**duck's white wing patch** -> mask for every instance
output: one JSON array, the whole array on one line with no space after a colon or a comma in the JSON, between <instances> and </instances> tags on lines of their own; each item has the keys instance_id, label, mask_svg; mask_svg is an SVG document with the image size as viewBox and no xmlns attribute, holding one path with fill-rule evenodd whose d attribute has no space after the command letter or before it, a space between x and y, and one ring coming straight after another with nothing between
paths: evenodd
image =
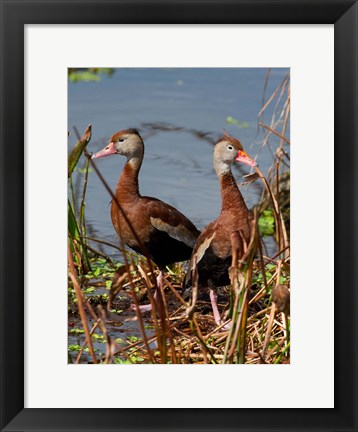
<instances>
[{"instance_id":1,"label":"duck's white wing patch","mask_svg":"<svg viewBox=\"0 0 358 432\"><path fill-rule=\"evenodd\" d=\"M194 269L195 263L197 265L204 255L206 251L209 247L211 243L215 236L216 233L215 230L211 237L207 237L200 245L196 251L194 256L192 257L191 268L192 272Z\"/></svg>"},{"instance_id":2,"label":"duck's white wing patch","mask_svg":"<svg viewBox=\"0 0 358 432\"><path fill-rule=\"evenodd\" d=\"M169 236L179 241L184 243L188 246L194 248L196 240L196 236L184 226L180 224L176 226L173 226L165 222L159 218L150 217L151 223L154 227L160 231L166 232Z\"/></svg>"}]
</instances>

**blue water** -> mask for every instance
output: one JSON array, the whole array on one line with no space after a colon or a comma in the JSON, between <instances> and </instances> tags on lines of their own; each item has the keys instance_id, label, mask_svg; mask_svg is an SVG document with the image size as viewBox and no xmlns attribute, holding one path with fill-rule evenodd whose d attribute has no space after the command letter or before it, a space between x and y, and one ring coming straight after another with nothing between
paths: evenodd
<instances>
[{"instance_id":1,"label":"blue water","mask_svg":"<svg viewBox=\"0 0 358 432\"><path fill-rule=\"evenodd\" d=\"M216 137L222 134L224 129L241 141L251 157L256 156L261 169L265 175L273 160L272 154L268 147L261 150L262 131L258 133L257 117L261 107L267 69L255 68L173 68L137 68L133 69L117 69L111 77L103 76L100 82L90 82L68 83L68 126L70 133L75 125L81 133L90 122L93 127L92 139L86 150L94 153L105 146L112 134L119 130L134 127L140 130L145 141L145 157L140 174L140 188L142 194L156 197L173 205L189 217L201 229L219 215L221 201L218 181L212 167L212 145L189 132L167 132L157 131L153 134L145 124L158 122L210 133L210 137ZM117 244L117 238L111 223L109 212L110 198L95 173L91 171L88 182L86 205L86 217L89 227L89 232L98 238ZM124 158L116 155L98 160L96 164L114 190L125 162ZM288 73L288 69L272 69L266 90L266 100ZM240 188L250 208L259 201L259 193L253 184ZM244 182L242 175L249 172L249 166L233 171L238 183ZM229 115L246 126L228 124L226 120ZM69 151L73 148L76 141L75 133L71 133L69 140ZM75 182L80 187L84 175L78 172ZM265 120L270 121L271 108L265 114ZM118 254L115 250L106 248L106 252L112 255ZM277 139L272 138L273 147L277 147ZM85 165L82 159L80 166Z\"/></svg>"}]
</instances>

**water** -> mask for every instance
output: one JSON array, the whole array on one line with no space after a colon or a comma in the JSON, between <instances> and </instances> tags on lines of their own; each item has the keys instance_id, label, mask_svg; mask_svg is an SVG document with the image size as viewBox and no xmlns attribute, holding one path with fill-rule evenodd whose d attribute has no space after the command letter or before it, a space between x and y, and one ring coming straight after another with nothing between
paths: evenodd
<instances>
[{"instance_id":1,"label":"water","mask_svg":"<svg viewBox=\"0 0 358 432\"><path fill-rule=\"evenodd\" d=\"M259 155L257 160L264 175L272 162L272 154L267 146L260 151L262 135L258 135L257 116L262 104L262 97L267 69L255 68L215 68L175 69L155 68L147 69L138 68L134 69L117 69L111 77L103 76L101 82L69 83L68 92L68 128L72 133L75 125L81 133L90 122L93 127L92 140L87 148L89 152L95 152L104 147L112 134L121 129L132 127L140 129L145 141L145 157L140 174L140 189L142 194L156 197L176 207L191 219L201 229L218 216L220 209L220 193L218 181L212 166L212 145L190 132L166 132L152 129L148 124L157 122L210 133L209 137L214 139L223 133L224 129L239 139L250 156ZM119 244L111 222L109 211L110 197L93 171L89 176L86 205L86 217L90 233L97 238ZM123 157L114 156L98 160L97 165L110 185L114 190L125 161ZM266 99L288 73L288 69L272 69L266 91ZM240 188L249 207L255 205L259 199L259 192L254 184ZM236 168L234 173L238 183L244 182L243 174L248 173L250 168L242 165L240 171ZM229 124L225 121L228 116L238 119L244 126ZM73 132L69 139L69 151L73 148L77 138ZM105 248L105 252L116 257L118 252L110 248ZM80 187L83 177L81 173L75 181ZM269 120L272 110L268 110L264 117Z\"/></svg>"},{"instance_id":2,"label":"water","mask_svg":"<svg viewBox=\"0 0 358 432\"><path fill-rule=\"evenodd\" d=\"M100 82L81 83L68 83L68 128L71 133L69 140L69 152L76 143L73 125L82 133L87 125L91 123L93 127L93 135L87 150L94 153L104 147L113 133L121 129L132 127L139 128L145 142L145 157L140 174L140 189L142 194L156 197L176 207L191 219L200 230L219 215L221 202L219 184L212 165L212 144L196 135L196 131L208 133L209 141L213 141L226 130L241 141L250 156L256 157L262 171L265 175L273 160L269 147L261 148L262 133L258 134L257 115L261 108L266 69L167 69L163 68L145 69L117 69L111 78L104 76ZM91 172L88 180L86 202L86 217L88 233L94 237L117 245L118 241L110 219L110 197L95 173ZM120 346L119 339L125 341L128 336L141 336L133 311L125 311L118 315L113 313L107 317L106 326L111 337ZM113 156L95 161L110 186L114 190L125 161L123 157ZM257 182L240 188L248 205L252 207L259 202L261 182ZM266 91L266 100L288 73L288 69L272 69ZM244 181L243 175L250 172L246 165L234 168L234 174L239 184ZM69 345L83 345L84 335L69 332ZM152 126L156 123L178 126L184 130L169 132ZM77 194L81 195L83 175L78 171L74 176ZM82 327L77 316L69 316L69 330ZM102 246L104 252L116 259L120 259L118 251L110 247ZM269 238L265 243L270 254L275 251L275 242ZM94 340L95 348L103 354L106 346L103 342ZM227 124L227 116L240 120L240 125ZM265 120L269 123L272 108L265 113ZM81 361L91 361L85 352ZM78 352L71 352L73 362ZM78 165L84 167L84 157ZM272 144L277 145L274 136ZM101 336L99 328L96 333Z\"/></svg>"}]
</instances>

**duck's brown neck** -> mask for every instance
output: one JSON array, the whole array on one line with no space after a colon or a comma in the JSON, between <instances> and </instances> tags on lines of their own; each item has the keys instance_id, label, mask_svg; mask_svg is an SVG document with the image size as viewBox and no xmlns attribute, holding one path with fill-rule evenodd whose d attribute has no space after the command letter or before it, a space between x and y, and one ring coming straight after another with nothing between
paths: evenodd
<instances>
[{"instance_id":1,"label":"duck's brown neck","mask_svg":"<svg viewBox=\"0 0 358 432\"><path fill-rule=\"evenodd\" d=\"M131 158L125 165L121 174L119 181L117 185L116 193L116 197L120 203L123 202L127 202L140 197L138 180L138 176L139 172L142 162L142 158Z\"/></svg>"},{"instance_id":2,"label":"duck's brown neck","mask_svg":"<svg viewBox=\"0 0 358 432\"><path fill-rule=\"evenodd\" d=\"M245 211L248 211L247 207L242 195L232 174L231 171L228 171L219 176L221 189L222 205L221 211L229 210L233 209L237 209Z\"/></svg>"}]
</instances>

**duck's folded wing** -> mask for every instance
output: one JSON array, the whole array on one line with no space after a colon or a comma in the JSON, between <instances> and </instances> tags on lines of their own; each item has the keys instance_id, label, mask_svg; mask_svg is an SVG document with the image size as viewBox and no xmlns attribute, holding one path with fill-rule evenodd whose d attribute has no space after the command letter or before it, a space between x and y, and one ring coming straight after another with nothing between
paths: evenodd
<instances>
[{"instance_id":1,"label":"duck's folded wing","mask_svg":"<svg viewBox=\"0 0 358 432\"><path fill-rule=\"evenodd\" d=\"M165 232L172 238L184 243L190 248L194 248L195 244L200 232L190 220L175 208L158 200L150 202L150 220L153 227L160 231Z\"/></svg>"},{"instance_id":2,"label":"duck's folded wing","mask_svg":"<svg viewBox=\"0 0 358 432\"><path fill-rule=\"evenodd\" d=\"M151 223L153 227L160 231L166 232L172 238L184 243L189 247L194 248L197 236L184 225L179 224L175 226L168 223L159 218L150 217Z\"/></svg>"},{"instance_id":3,"label":"duck's folded wing","mask_svg":"<svg viewBox=\"0 0 358 432\"><path fill-rule=\"evenodd\" d=\"M187 272L183 283L183 287L187 287L190 283L193 271L203 257L210 246L212 242L215 237L216 232L215 227L216 229L216 221L211 222L203 231L197 240L196 244L191 257L189 267Z\"/></svg>"}]
</instances>

